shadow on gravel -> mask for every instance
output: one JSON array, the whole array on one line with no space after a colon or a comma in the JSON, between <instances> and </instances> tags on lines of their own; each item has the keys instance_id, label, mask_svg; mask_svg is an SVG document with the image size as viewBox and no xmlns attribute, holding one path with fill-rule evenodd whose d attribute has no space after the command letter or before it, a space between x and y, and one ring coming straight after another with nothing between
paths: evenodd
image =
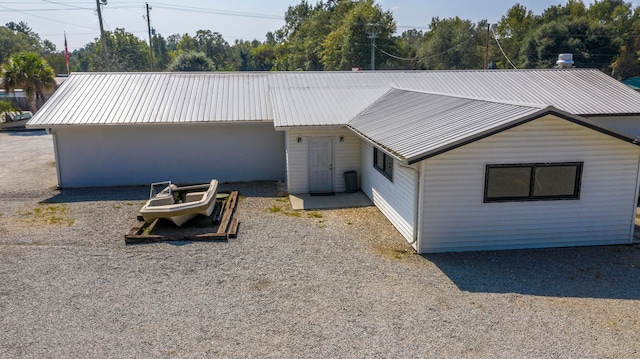
<instances>
[{"instance_id":1,"label":"shadow on gravel","mask_svg":"<svg viewBox=\"0 0 640 359\"><path fill-rule=\"evenodd\" d=\"M541 296L589 298L628 299L636 300L640 299L640 246L622 246L585 247L549 249L498 251L432 254L422 256L433 263L463 291L489 293L514 293Z\"/></svg>"},{"instance_id":2,"label":"shadow on gravel","mask_svg":"<svg viewBox=\"0 0 640 359\"><path fill-rule=\"evenodd\" d=\"M82 202L105 201L136 201L140 200L145 201L149 198L149 186L121 186L117 187L92 187L61 189L53 196L40 203L67 203ZM261 181L259 182L225 182L220 184L218 190L223 191L239 190L242 196L259 197L278 197L277 183L273 181ZM179 183L180 186L189 183Z\"/></svg>"},{"instance_id":3,"label":"shadow on gravel","mask_svg":"<svg viewBox=\"0 0 640 359\"><path fill-rule=\"evenodd\" d=\"M121 187L103 187L81 188L65 189L59 190L57 194L41 202L42 203L67 203L82 202L105 201L130 201L147 200L149 195L149 188L145 186L125 186Z\"/></svg>"}]
</instances>

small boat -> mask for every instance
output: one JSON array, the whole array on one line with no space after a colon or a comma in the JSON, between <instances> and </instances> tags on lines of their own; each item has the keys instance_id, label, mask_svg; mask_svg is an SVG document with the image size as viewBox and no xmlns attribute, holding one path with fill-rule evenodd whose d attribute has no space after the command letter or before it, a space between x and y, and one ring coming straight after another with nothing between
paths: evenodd
<instances>
[{"instance_id":1,"label":"small boat","mask_svg":"<svg viewBox=\"0 0 640 359\"><path fill-rule=\"evenodd\" d=\"M213 212L216 202L218 181L214 179L208 184L196 185L179 187L169 181L155 183L151 184L150 198L141 209L140 212L145 222L149 223L158 218L164 218L170 220L179 227L189 220L200 214L208 216Z\"/></svg>"},{"instance_id":2,"label":"small boat","mask_svg":"<svg viewBox=\"0 0 640 359\"><path fill-rule=\"evenodd\" d=\"M0 118L0 129L5 130L11 130L24 129L26 124L32 117L32 113L27 111L19 113L7 113L1 117L5 117L3 122Z\"/></svg>"}]
</instances>

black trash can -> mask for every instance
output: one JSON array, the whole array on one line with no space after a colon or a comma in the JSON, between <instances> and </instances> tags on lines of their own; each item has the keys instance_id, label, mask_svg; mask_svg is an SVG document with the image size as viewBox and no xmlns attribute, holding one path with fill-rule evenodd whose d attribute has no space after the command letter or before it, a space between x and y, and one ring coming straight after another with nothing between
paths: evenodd
<instances>
[{"instance_id":1,"label":"black trash can","mask_svg":"<svg viewBox=\"0 0 640 359\"><path fill-rule=\"evenodd\" d=\"M348 171L343 173L345 174L344 175L346 190L347 193L354 193L358 191L357 171Z\"/></svg>"}]
</instances>

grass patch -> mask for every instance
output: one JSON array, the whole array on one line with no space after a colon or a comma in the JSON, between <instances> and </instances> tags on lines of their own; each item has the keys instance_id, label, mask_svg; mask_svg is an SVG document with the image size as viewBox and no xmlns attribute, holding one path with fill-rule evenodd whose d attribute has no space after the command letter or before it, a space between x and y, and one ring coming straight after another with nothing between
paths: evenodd
<instances>
[{"instance_id":1,"label":"grass patch","mask_svg":"<svg viewBox=\"0 0 640 359\"><path fill-rule=\"evenodd\" d=\"M277 213L282 212L282 208L278 206L274 205L270 207L269 210L272 213Z\"/></svg>"},{"instance_id":2,"label":"grass patch","mask_svg":"<svg viewBox=\"0 0 640 359\"><path fill-rule=\"evenodd\" d=\"M75 223L75 219L68 215L68 207L64 204L53 205L51 204L40 204L29 211L21 213L22 217L21 221L33 225L65 225L69 227Z\"/></svg>"},{"instance_id":3,"label":"grass patch","mask_svg":"<svg viewBox=\"0 0 640 359\"><path fill-rule=\"evenodd\" d=\"M117 204L115 205L114 206L115 209L120 209L121 207L122 206Z\"/></svg>"},{"instance_id":4,"label":"grass patch","mask_svg":"<svg viewBox=\"0 0 640 359\"><path fill-rule=\"evenodd\" d=\"M306 215L311 218L323 218L323 216L320 212L314 211L306 213L308 214Z\"/></svg>"}]
</instances>

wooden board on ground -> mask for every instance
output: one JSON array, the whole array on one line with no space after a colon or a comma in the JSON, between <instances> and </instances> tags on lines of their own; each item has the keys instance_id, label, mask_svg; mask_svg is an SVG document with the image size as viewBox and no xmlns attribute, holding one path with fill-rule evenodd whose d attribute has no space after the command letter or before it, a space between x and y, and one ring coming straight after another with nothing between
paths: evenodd
<instances>
[{"instance_id":1,"label":"wooden board on ground","mask_svg":"<svg viewBox=\"0 0 640 359\"><path fill-rule=\"evenodd\" d=\"M225 200L217 202L214 210L211 216L207 217L201 216L193 219L186 223L181 227L177 227L167 220L157 219L148 224L143 221L138 220L131 229L125 236L125 243L130 244L148 243L172 241L197 241L226 240L237 237L239 222L234 216L238 201L239 191L232 191Z\"/></svg>"}]
</instances>

